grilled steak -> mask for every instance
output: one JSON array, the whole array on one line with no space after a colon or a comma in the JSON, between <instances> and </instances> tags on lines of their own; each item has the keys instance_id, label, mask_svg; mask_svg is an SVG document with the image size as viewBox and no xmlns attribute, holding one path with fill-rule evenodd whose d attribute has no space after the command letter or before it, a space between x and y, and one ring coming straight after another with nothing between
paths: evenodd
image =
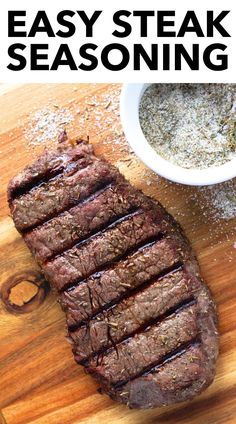
<instances>
[{"instance_id":1,"label":"grilled steak","mask_svg":"<svg viewBox=\"0 0 236 424\"><path fill-rule=\"evenodd\" d=\"M91 145L81 142L73 146L63 142L56 151L44 153L35 163L29 166L9 183L8 192L9 205L14 222L51 285L58 293L61 305L66 314L69 335L73 344L74 359L83 365L100 383L101 391L108 394L113 399L126 404L133 408L146 408L170 404L193 398L213 381L218 350L218 342L215 307L208 289L200 277L198 264L190 246L179 226L158 202L146 196L128 183L116 168L94 155Z\"/></svg>"}]
</instances>

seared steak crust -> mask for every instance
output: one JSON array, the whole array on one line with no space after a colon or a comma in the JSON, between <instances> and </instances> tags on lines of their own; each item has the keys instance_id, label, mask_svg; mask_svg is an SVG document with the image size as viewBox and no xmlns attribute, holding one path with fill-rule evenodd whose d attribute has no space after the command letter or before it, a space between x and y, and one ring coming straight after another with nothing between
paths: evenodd
<instances>
[{"instance_id":1,"label":"seared steak crust","mask_svg":"<svg viewBox=\"0 0 236 424\"><path fill-rule=\"evenodd\" d=\"M158 323L154 323L144 331L139 332L132 337L117 344L116 349L106 351L104 355L96 356L89 361L88 370L92 373L97 374L98 378L102 380L107 386L112 386L126 382L140 373L157 364L168 354L178 348L183 344L185 344L196 338L198 330L197 325L197 309L196 305L192 305L169 316Z\"/></svg>"},{"instance_id":2,"label":"seared steak crust","mask_svg":"<svg viewBox=\"0 0 236 424\"><path fill-rule=\"evenodd\" d=\"M78 329L70 333L71 337L76 344L76 359L81 360L94 353L109 346L113 343L117 343L124 338L134 334L141 327L149 325L150 321L157 319L171 309L191 298L192 292L186 276L182 271L168 274L168 276L157 280L143 290L138 291L135 295L131 296L117 304L107 311L98 314L92 319Z\"/></svg>"},{"instance_id":3,"label":"seared steak crust","mask_svg":"<svg viewBox=\"0 0 236 424\"><path fill-rule=\"evenodd\" d=\"M29 232L25 235L25 240L29 248L33 253L38 261L42 262L62 252L75 244L91 235L92 232L98 231L112 223L112 222L136 209L141 205L140 199L133 187L123 181L123 178L120 178L119 184L112 183L97 191L96 194L91 196L83 202L65 211L39 227Z\"/></svg>"},{"instance_id":4,"label":"seared steak crust","mask_svg":"<svg viewBox=\"0 0 236 424\"><path fill-rule=\"evenodd\" d=\"M69 335L73 344L73 351L76 362L83 363L86 368L100 383L101 389L115 400L126 404L133 408L146 408L170 404L193 398L211 383L214 378L218 347L215 307L208 289L200 277L197 261L180 227L158 202L146 196L128 183L116 168L94 155L91 145L84 141L72 146L63 142L55 152L46 152L35 162L10 181L8 189L8 198L10 210L17 229L21 232L27 244L52 287L58 290L60 303L66 314Z\"/></svg>"},{"instance_id":5,"label":"seared steak crust","mask_svg":"<svg viewBox=\"0 0 236 424\"><path fill-rule=\"evenodd\" d=\"M94 314L98 313L100 309L104 310L107 306L110 307L135 290L141 285L156 277L162 273L166 273L170 268L177 267L178 263L181 259L181 255L176 242L173 238L167 238L149 243L136 250L135 253L126 256L122 261L118 261L100 272L92 275L80 283L61 294L60 301L62 306L66 313L69 328L77 325L93 316Z\"/></svg>"}]
</instances>

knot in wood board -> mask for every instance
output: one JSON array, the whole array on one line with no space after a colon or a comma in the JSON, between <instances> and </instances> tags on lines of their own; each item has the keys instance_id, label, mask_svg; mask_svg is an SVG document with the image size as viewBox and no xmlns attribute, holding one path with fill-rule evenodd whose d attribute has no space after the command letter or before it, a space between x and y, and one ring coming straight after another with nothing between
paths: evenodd
<instances>
[{"instance_id":1,"label":"knot in wood board","mask_svg":"<svg viewBox=\"0 0 236 424\"><path fill-rule=\"evenodd\" d=\"M48 283L46 282L41 274L33 271L29 272L21 273L14 276L5 281L0 290L0 297L6 308L9 312L16 313L26 313L31 312L37 308L44 300L46 296L50 289Z\"/></svg>"}]
</instances>

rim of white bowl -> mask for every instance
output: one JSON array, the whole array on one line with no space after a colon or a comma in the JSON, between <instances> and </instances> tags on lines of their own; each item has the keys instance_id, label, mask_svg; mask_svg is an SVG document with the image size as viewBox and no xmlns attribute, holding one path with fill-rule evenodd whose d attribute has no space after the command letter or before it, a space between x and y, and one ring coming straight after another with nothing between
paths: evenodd
<instances>
[{"instance_id":1,"label":"rim of white bowl","mask_svg":"<svg viewBox=\"0 0 236 424\"><path fill-rule=\"evenodd\" d=\"M232 179L236 176L236 157L222 165L205 169L186 169L174 164L160 156L150 145L143 134L140 124L139 117L139 106L141 98L145 90L151 84L133 84L124 84L122 88L120 99L120 111L121 121L126 138L131 147L138 157L150 168L156 173L174 182L183 184L200 186L216 184Z\"/></svg>"}]
</instances>

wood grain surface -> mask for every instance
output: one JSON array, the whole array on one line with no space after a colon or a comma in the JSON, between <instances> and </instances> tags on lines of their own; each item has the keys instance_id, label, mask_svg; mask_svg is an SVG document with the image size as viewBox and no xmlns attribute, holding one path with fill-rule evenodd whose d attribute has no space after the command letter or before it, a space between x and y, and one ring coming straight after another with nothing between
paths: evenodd
<instances>
[{"instance_id":1,"label":"wood grain surface","mask_svg":"<svg viewBox=\"0 0 236 424\"><path fill-rule=\"evenodd\" d=\"M197 189L169 183L150 172L129 150L121 134L117 107L120 87L116 85L97 84L83 85L0 85L0 109L1 117L0 140L1 167L0 178L0 294L0 422L10 424L101 424L175 424L236 424L236 251L236 221L218 218L207 192ZM37 111L43 111L45 107L60 114L63 108L71 114L72 120L66 127L71 137L89 135L97 153L103 155L118 167L132 183L161 201L183 226L199 258L202 274L213 293L219 311L220 353L215 381L204 393L190 402L170 407L144 411L135 411L119 405L97 392L97 384L82 368L74 363L70 345L67 341L64 315L56 301L56 296L41 277L39 270L20 236L15 229L9 213L6 201L6 191L8 180L34 158L47 145L52 145L56 141L47 142L43 138L40 143L36 134L33 146L32 129Z\"/></svg>"}]
</instances>

